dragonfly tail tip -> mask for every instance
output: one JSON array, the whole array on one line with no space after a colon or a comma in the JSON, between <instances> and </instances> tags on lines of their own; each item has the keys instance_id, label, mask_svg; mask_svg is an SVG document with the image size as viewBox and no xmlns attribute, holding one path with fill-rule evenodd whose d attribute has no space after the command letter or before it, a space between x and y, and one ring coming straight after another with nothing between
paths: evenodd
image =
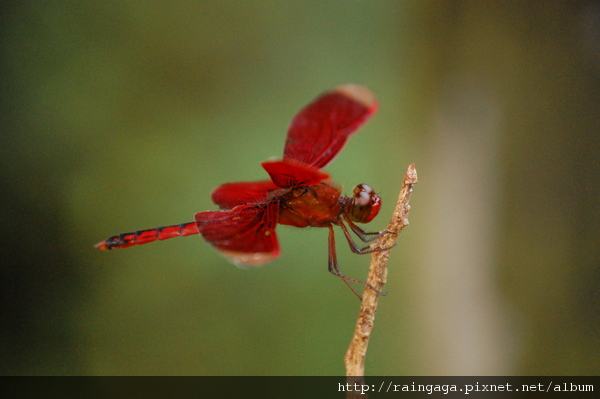
<instances>
[{"instance_id":1,"label":"dragonfly tail tip","mask_svg":"<svg viewBox=\"0 0 600 399\"><path fill-rule=\"evenodd\" d=\"M109 250L109 248L107 246L105 241L103 241L93 246L97 249L104 250Z\"/></svg>"}]
</instances>

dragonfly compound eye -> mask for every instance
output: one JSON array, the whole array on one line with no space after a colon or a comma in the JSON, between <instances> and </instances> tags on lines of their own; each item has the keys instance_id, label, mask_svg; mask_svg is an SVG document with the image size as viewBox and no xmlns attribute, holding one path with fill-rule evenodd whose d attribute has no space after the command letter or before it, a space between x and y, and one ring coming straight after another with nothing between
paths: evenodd
<instances>
[{"instance_id":1,"label":"dragonfly compound eye","mask_svg":"<svg viewBox=\"0 0 600 399\"><path fill-rule=\"evenodd\" d=\"M381 205L381 200L371 187L365 184L360 184L354 188L353 195L354 193L352 204L350 211L350 217L354 222L367 223L371 221L379 212Z\"/></svg>"}]
</instances>

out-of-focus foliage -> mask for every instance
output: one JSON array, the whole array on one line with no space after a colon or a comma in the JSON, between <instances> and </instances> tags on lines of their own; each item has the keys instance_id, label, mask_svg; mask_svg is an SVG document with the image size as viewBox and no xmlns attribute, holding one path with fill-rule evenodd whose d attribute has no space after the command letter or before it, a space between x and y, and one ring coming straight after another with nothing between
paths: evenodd
<instances>
[{"instance_id":1,"label":"out-of-focus foliage","mask_svg":"<svg viewBox=\"0 0 600 399\"><path fill-rule=\"evenodd\" d=\"M598 374L600 370L600 210L600 95L600 8L596 2L564 3L339 1L203 1L73 1L3 2L1 17L1 156L0 370L2 374L57 374L342 375L344 356L360 304L340 280L327 273L327 230L278 228L283 256L260 270L237 270L196 236L106 253L93 249L95 243L117 233L190 221L195 212L212 209L209 192L223 182L266 178L259 162L281 156L287 124L299 109L324 90L350 81L370 86L380 97L380 111L351 141L328 170L347 192L357 183L369 183L385 201L380 216L367 227L377 231L387 225L407 164L416 163L420 182L413 193L411 218L391 256L387 298L382 298L366 363L367 374ZM338 257L344 274L365 279L370 258L352 255L338 233Z\"/></svg>"}]
</instances>

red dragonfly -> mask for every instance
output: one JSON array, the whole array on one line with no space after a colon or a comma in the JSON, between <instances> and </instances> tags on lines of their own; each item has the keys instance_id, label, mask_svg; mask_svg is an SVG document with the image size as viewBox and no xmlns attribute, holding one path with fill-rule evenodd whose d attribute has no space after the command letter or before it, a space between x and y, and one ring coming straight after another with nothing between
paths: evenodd
<instances>
[{"instance_id":1,"label":"red dragonfly","mask_svg":"<svg viewBox=\"0 0 600 399\"><path fill-rule=\"evenodd\" d=\"M378 214L381 204L380 197L367 184L360 184L354 188L352 197L341 196L341 189L329 184L329 175L321 170L333 160L344 146L348 138L376 112L378 105L375 95L366 87L348 83L322 94L298 113L289 127L282 160L262 162L262 166L270 176L270 180L247 182L226 183L215 189L211 195L212 202L220 206L220 210L196 213L194 222L126 233L111 237L95 246L99 249L108 250L133 246L174 237L200 234L223 255L238 266L259 266L278 258L280 250L275 229L277 224L299 227L327 227L329 231L329 251L328 262L329 272L339 277L361 298L347 281L352 281L374 288L367 283L342 275L337 262L333 225L340 226L352 250L355 254L364 254L387 249L360 248L353 239L346 225L366 244L388 232L365 232L354 223L368 223Z\"/></svg>"}]
</instances>

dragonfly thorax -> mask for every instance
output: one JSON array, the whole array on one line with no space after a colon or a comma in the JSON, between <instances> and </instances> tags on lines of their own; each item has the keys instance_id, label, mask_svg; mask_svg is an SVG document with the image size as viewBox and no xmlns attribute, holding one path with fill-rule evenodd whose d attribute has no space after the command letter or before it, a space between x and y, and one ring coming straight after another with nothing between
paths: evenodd
<instances>
[{"instance_id":1,"label":"dragonfly thorax","mask_svg":"<svg viewBox=\"0 0 600 399\"><path fill-rule=\"evenodd\" d=\"M307 186L303 186L291 189L281 196L279 200L279 218L278 223L298 227L324 227L333 223L337 223L342 212L343 203L340 202L340 190L325 183L321 183L315 185Z\"/></svg>"}]
</instances>

